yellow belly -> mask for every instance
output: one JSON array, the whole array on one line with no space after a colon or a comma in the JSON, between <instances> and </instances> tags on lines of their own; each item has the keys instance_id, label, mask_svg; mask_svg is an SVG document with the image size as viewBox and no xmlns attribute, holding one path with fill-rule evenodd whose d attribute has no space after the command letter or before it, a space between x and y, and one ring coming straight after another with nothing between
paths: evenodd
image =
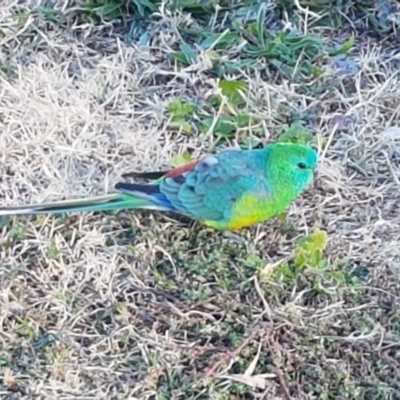
<instances>
[{"instance_id":1,"label":"yellow belly","mask_svg":"<svg viewBox=\"0 0 400 400\"><path fill-rule=\"evenodd\" d=\"M232 213L232 218L228 221L201 221L206 225L215 229L222 230L238 230L265 221L275 215L279 214L285 208L279 206L271 199L260 199L253 196L245 196L236 203Z\"/></svg>"},{"instance_id":2,"label":"yellow belly","mask_svg":"<svg viewBox=\"0 0 400 400\"><path fill-rule=\"evenodd\" d=\"M263 222L265 219L261 218L258 216L250 216L250 215L245 218L235 219L229 222L212 221L206 220L202 221L206 226L211 227L218 230L223 230L232 231L239 230L257 223Z\"/></svg>"}]
</instances>

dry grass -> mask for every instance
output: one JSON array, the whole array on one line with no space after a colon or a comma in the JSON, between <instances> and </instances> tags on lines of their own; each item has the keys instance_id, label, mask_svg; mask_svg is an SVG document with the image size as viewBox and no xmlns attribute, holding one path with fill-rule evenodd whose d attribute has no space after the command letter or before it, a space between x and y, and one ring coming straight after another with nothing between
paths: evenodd
<instances>
[{"instance_id":1,"label":"dry grass","mask_svg":"<svg viewBox=\"0 0 400 400\"><path fill-rule=\"evenodd\" d=\"M384 57L387 45L365 38L354 58L360 72L337 81L337 87L301 94L299 85L266 82L256 75L247 77L249 110L263 117L266 141L274 137L282 104L306 113L312 111L318 116L313 121L319 140L327 142L317 184L292 207L287 223L272 221L245 231L246 245L234 244L218 233L153 213L88 214L65 217L17 218L0 224L0 397L5 399L56 398L105 399L242 398L399 399L400 291L400 126L400 76L395 58ZM131 171L165 168L174 154L188 150L199 156L213 149L213 136L185 135L169 128L165 107L178 95L206 100L216 87L216 80L207 75L206 61L193 72L178 69L167 57L175 38L159 34L157 46L150 51L126 44L112 36L103 40L96 28L87 26L79 36L73 28L54 30L36 17L22 22L11 19L16 3L8 0L0 10L2 74L0 80L0 204L27 203L110 192L121 174ZM298 279L289 282L260 274L291 258L300 238L318 228L328 231L328 246L321 271L307 271ZM35 52L27 45L36 40Z\"/></svg>"}]
</instances>

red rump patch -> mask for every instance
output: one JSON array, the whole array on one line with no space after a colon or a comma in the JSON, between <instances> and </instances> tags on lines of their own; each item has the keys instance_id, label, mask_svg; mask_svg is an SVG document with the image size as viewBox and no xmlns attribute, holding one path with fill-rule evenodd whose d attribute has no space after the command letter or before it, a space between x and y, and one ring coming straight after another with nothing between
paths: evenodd
<instances>
[{"instance_id":1,"label":"red rump patch","mask_svg":"<svg viewBox=\"0 0 400 400\"><path fill-rule=\"evenodd\" d=\"M199 160L196 160L176 168L168 172L165 176L165 178L172 178L180 175L194 168L199 162Z\"/></svg>"}]
</instances>

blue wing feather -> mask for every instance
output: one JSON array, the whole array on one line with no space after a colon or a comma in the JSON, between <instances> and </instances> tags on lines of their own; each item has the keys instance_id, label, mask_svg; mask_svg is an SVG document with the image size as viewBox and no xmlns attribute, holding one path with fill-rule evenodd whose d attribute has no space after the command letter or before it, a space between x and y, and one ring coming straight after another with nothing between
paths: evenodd
<instances>
[{"instance_id":1,"label":"blue wing feather","mask_svg":"<svg viewBox=\"0 0 400 400\"><path fill-rule=\"evenodd\" d=\"M230 219L232 209L235 203L241 196L249 191L259 188L266 188L267 185L265 171L267 153L263 150L244 151L240 150L233 150L206 157L189 169L179 174L170 176L166 175L158 184L117 183L116 189L126 194L144 198L151 201L158 206L183 214L195 219L218 221Z\"/></svg>"}]
</instances>

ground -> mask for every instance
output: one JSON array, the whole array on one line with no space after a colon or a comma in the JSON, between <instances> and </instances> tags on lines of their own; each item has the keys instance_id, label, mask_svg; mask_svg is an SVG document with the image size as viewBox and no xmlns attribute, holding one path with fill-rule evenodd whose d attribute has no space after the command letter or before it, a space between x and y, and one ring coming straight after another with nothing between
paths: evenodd
<instances>
[{"instance_id":1,"label":"ground","mask_svg":"<svg viewBox=\"0 0 400 400\"><path fill-rule=\"evenodd\" d=\"M224 24L238 10L233 2L223 22L220 11L198 13L165 7L144 11L136 22L121 17L135 12L114 1L116 16L95 10L102 1L95 1L85 8L79 2L3 1L0 10L0 206L110 193L122 174L135 170L158 170L230 145L260 145L281 138L284 124L308 129L321 156L316 182L290 208L287 214L241 232L243 243L175 216L146 212L93 213L52 216L4 218L0 220L0 393L2 399L60 398L101 399L230 399L242 398L293 399L400 399L400 126L400 81L398 49L399 11L394 2L376 2L374 8L349 1L337 2L333 13L320 1L310 10L306 2L281 1L257 11L252 27L243 22L241 33L235 36ZM196 47L199 31L207 26L211 46ZM258 4L246 1L250 14ZM338 55L327 49L343 45ZM294 32L294 40L285 36L282 32ZM266 30L259 15L269 22ZM300 132L295 141L308 136Z\"/></svg>"}]
</instances>

